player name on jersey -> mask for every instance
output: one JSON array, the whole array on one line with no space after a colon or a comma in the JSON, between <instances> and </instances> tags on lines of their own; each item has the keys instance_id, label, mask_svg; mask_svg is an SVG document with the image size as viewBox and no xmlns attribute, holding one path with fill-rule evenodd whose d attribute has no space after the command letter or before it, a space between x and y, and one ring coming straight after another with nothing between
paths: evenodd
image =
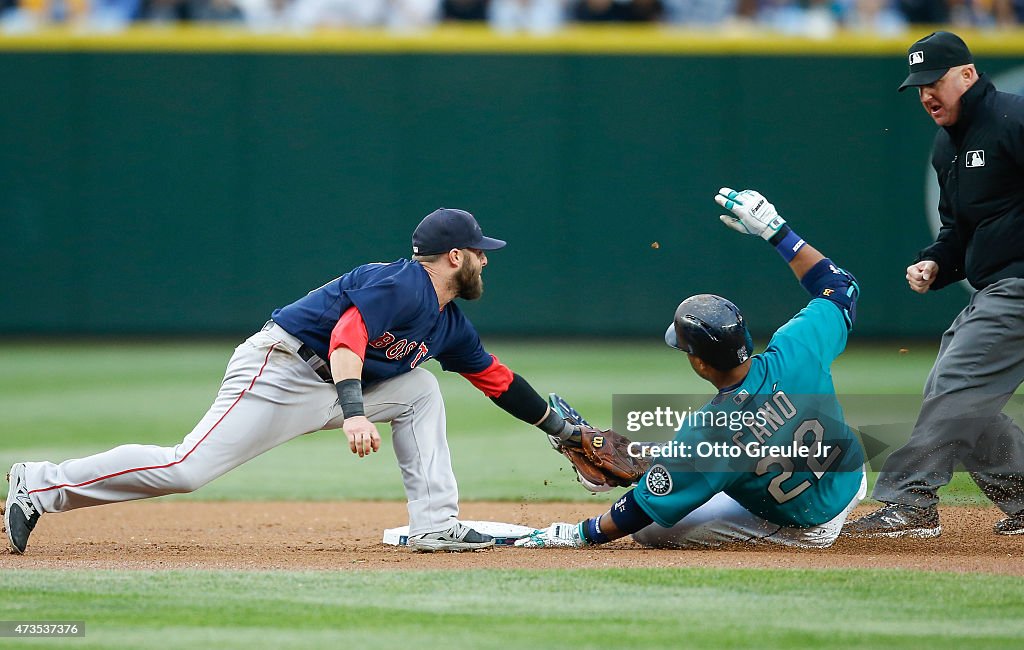
<instances>
[{"instance_id":1,"label":"player name on jersey","mask_svg":"<svg viewBox=\"0 0 1024 650\"><path fill-rule=\"evenodd\" d=\"M758 443L763 444L777 431L797 415L797 409L784 391L778 390L754 410L758 417L743 422L748 432L755 437ZM743 445L742 438L745 432L741 430L734 434L732 440L737 445Z\"/></svg>"}]
</instances>

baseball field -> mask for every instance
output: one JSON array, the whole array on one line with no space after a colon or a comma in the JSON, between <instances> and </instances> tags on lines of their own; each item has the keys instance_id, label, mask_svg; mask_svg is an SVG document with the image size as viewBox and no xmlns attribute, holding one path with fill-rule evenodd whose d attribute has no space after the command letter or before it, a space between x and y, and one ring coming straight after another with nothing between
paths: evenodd
<instances>
[{"instance_id":1,"label":"baseball field","mask_svg":"<svg viewBox=\"0 0 1024 650\"><path fill-rule=\"evenodd\" d=\"M25 556L1 555L0 618L5 621L84 621L84 637L32 640L0 638L0 647L161 648L458 647L462 648L841 647L1019 647L1024 637L1024 568L1020 538L995 536L990 525L1000 517L962 474L943 492L943 536L925 541L839 542L826 552L747 547L702 551L653 551L625 541L590 551L498 549L466 554L418 554L381 544L383 529L406 524L400 476L386 438L382 452L361 460L350 453L340 432L321 432L292 441L191 494L43 516ZM34 459L62 460L130 442L175 445L209 406L235 341L5 344L0 350L1 464ZM543 526L554 520L572 521L604 511L611 496L591 496L577 485L561 456L552 453L542 435L501 412L460 377L439 373L446 400L451 448L462 495L462 518ZM598 423L610 422L612 393L706 393L682 357L655 341L630 343L497 341L488 347L543 392L558 391ZM918 394L936 350L930 344L854 345L832 367L840 396Z\"/></svg>"}]
</instances>

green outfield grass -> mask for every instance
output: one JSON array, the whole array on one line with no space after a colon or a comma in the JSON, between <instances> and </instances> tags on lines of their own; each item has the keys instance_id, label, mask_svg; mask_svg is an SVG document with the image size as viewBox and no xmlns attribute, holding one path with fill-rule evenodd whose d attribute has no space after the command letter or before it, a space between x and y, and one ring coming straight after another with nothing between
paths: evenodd
<instances>
[{"instance_id":1,"label":"green outfield grass","mask_svg":"<svg viewBox=\"0 0 1024 650\"><path fill-rule=\"evenodd\" d=\"M0 346L0 468L18 460L59 460L95 453L123 443L177 444L207 409L214 396L235 341L195 343L145 343L17 344ZM441 372L435 363L427 364L440 378L446 401L452 455L464 500L608 500L580 490L561 456L551 452L542 434L503 413L460 376ZM683 356L657 342L546 342L498 341L487 347L530 381L541 393L560 392L596 423L610 424L612 393L708 393L709 386L694 375ZM404 499L402 484L388 444L375 456L359 459L348 452L342 432L320 432L291 442L226 475L192 495L169 497L210 500L267 499L316 500L349 499ZM840 395L906 395L913 406L936 353L933 344L853 345L832 367ZM978 502L984 500L967 476L960 474L942 494L947 501Z\"/></svg>"},{"instance_id":2,"label":"green outfield grass","mask_svg":"<svg viewBox=\"0 0 1024 650\"><path fill-rule=\"evenodd\" d=\"M777 647L794 648L1017 648L1024 633L1024 584L1016 577L887 571L857 571L660 569L602 570L293 573L177 572L18 572L6 576L0 589L0 619L86 620L85 638L31 642L32 647L119 648L150 649L181 647L250 650L254 648L540 648L607 649Z\"/></svg>"}]
</instances>

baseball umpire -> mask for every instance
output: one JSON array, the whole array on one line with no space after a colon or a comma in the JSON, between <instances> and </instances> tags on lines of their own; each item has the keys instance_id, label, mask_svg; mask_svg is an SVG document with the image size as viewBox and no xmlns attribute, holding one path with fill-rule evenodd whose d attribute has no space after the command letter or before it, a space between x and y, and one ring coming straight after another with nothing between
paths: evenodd
<instances>
[{"instance_id":1,"label":"baseball umpire","mask_svg":"<svg viewBox=\"0 0 1024 650\"><path fill-rule=\"evenodd\" d=\"M712 546L727 542L764 541L790 546L823 548L834 543L846 518L866 493L862 448L845 421L833 387L829 366L845 347L854 319L859 289L854 278L796 235L763 196L751 190L737 192L723 187L715 200L734 215L720 217L726 225L742 233L757 235L773 244L812 297L808 305L775 333L763 354L752 355L752 342L742 315L733 303L721 297L705 294L689 297L679 305L665 335L666 344L685 352L694 371L717 388L719 393L698 412L731 416L722 418L691 417L683 423L671 444L635 487L618 500L605 514L573 524L555 523L516 542L521 547L578 547L603 543L630 534L641 544L657 547ZM742 428L724 427L723 422L746 421Z\"/></svg>"},{"instance_id":2,"label":"baseball umpire","mask_svg":"<svg viewBox=\"0 0 1024 650\"><path fill-rule=\"evenodd\" d=\"M351 451L361 457L379 450L382 440L373 422L391 422L394 448L408 499L410 546L418 550L461 551L491 547L493 539L458 522L458 492L447 443L444 405L436 378L421 365L435 357L443 369L460 373L505 411L564 441L578 434L524 379L485 351L473 326L453 300L477 300L483 293L482 269L488 264L487 252L503 248L506 242L485 236L470 212L441 208L426 216L412 233L413 258L360 266L274 312L265 326L236 348L213 406L178 446L126 445L85 458L62 462L18 462L11 467L4 522L12 551L22 554L42 513L56 513L89 506L193 491L249 460L299 435L324 429L344 429Z\"/></svg>"},{"instance_id":3,"label":"baseball umpire","mask_svg":"<svg viewBox=\"0 0 1024 650\"><path fill-rule=\"evenodd\" d=\"M916 86L922 106L939 128L933 144L932 163L940 185L939 211L942 225L935 243L921 251L905 275L912 290L921 294L967 279L976 292L943 335L936 361L925 383L923 404L909 442L888 458L871 495L886 506L846 526L843 533L858 537L933 537L940 534L937 490L951 480L957 462L961 462L984 493L1009 516L994 524L997 534L1024 534L1024 432L1001 410L1024 379L1024 98L997 91L986 75L978 73L966 43L953 33L936 32L914 43L908 51L910 73L898 90Z\"/></svg>"}]
</instances>

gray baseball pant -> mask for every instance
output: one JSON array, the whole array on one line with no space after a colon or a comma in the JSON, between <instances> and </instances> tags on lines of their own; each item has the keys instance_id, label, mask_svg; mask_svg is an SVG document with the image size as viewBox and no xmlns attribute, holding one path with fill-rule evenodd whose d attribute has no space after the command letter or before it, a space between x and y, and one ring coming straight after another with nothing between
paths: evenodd
<instances>
[{"instance_id":1,"label":"gray baseball pant","mask_svg":"<svg viewBox=\"0 0 1024 650\"><path fill-rule=\"evenodd\" d=\"M860 487L845 509L829 522L808 528L787 527L772 522L753 514L727 494L719 493L687 515L674 526L667 528L652 524L634 534L633 539L640 544L655 548L690 548L715 547L734 542L766 543L799 548L828 548L835 542L848 516L866 495L866 478L862 471Z\"/></svg>"},{"instance_id":2,"label":"gray baseball pant","mask_svg":"<svg viewBox=\"0 0 1024 650\"><path fill-rule=\"evenodd\" d=\"M257 333L238 346L230 360L216 400L194 429L175 447L129 444L91 456L56 464L49 462L26 462L26 481L33 503L41 513L62 512L83 507L193 491L243 463L295 437L323 429L340 429L343 419L334 386L326 383L296 354L301 342L276 325ZM393 443L408 499L410 535L446 528L458 513L458 491L447 444L444 403L435 377L427 370L418 368L370 387L364 393L365 412L372 422L391 422ZM350 453L344 441L338 444L339 462L346 462L340 455Z\"/></svg>"},{"instance_id":3,"label":"gray baseball pant","mask_svg":"<svg viewBox=\"0 0 1024 650\"><path fill-rule=\"evenodd\" d=\"M1011 396L1024 380L1024 279L1001 280L977 292L943 335L935 363L925 383L923 405L909 441L886 460L872 494L879 501L930 508L938 502L937 490L950 481L959 461L986 495L1008 515L1024 511L1024 432L1002 411Z\"/></svg>"}]
</instances>

